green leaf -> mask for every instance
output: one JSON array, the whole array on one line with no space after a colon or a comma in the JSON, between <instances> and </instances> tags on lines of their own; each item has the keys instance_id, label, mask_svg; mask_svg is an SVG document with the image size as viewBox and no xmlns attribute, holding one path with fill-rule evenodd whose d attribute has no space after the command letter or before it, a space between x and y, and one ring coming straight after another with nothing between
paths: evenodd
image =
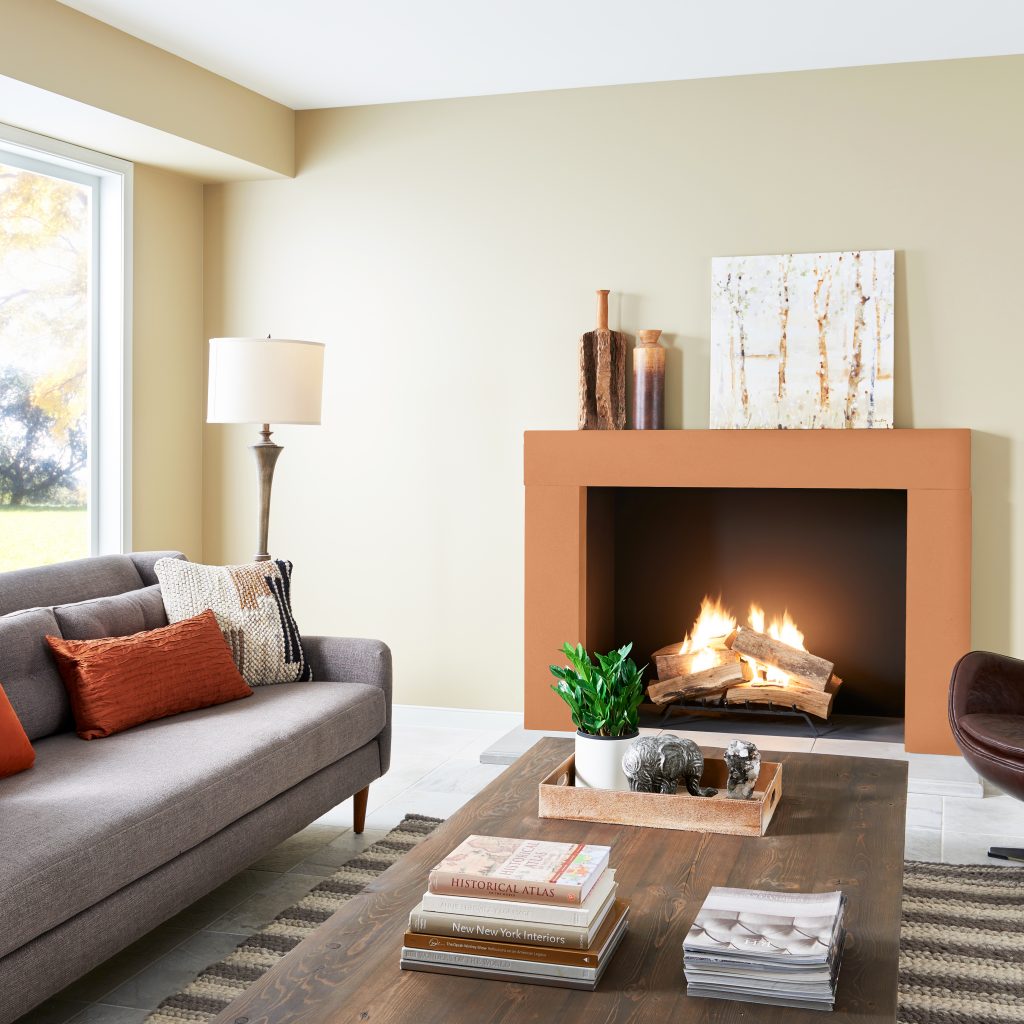
<instances>
[{"instance_id":1,"label":"green leaf","mask_svg":"<svg viewBox=\"0 0 1024 1024\"><path fill-rule=\"evenodd\" d=\"M549 665L550 672L559 682L550 688L569 706L575 726L582 731L594 735L619 736L634 731L638 723L638 710L643 698L643 675L648 666L640 668L628 657L633 645L628 644L614 651L589 655L581 643L564 643L561 650L569 662L565 667Z\"/></svg>"}]
</instances>

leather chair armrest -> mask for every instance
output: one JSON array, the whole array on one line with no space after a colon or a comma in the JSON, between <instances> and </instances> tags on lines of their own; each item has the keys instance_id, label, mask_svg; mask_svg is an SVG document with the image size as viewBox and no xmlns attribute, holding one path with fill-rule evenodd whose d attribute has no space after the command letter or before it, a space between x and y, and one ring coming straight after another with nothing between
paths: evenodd
<instances>
[{"instance_id":1,"label":"leather chair armrest","mask_svg":"<svg viewBox=\"0 0 1024 1024\"><path fill-rule=\"evenodd\" d=\"M949 711L951 724L963 715L975 713L1024 715L1024 661L991 652L975 651L963 656L953 669L949 698Z\"/></svg>"}]
</instances>

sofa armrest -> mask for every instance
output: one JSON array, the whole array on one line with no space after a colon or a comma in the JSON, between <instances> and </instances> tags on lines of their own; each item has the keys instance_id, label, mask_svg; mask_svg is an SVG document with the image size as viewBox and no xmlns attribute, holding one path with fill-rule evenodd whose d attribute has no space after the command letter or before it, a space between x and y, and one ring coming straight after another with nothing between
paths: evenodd
<instances>
[{"instance_id":1,"label":"sofa armrest","mask_svg":"<svg viewBox=\"0 0 1024 1024\"><path fill-rule=\"evenodd\" d=\"M314 679L335 682L356 682L379 687L383 692L386 705L386 724L378 738L382 775L388 770L390 759L392 716L392 660L390 648L381 641L369 639L303 635L302 642Z\"/></svg>"}]
</instances>

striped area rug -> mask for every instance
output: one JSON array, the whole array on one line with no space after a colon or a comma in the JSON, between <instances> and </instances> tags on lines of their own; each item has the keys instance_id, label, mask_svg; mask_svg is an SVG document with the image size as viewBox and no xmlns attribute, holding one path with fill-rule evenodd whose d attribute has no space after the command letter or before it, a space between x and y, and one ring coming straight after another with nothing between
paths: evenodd
<instances>
[{"instance_id":1,"label":"striped area rug","mask_svg":"<svg viewBox=\"0 0 1024 1024\"><path fill-rule=\"evenodd\" d=\"M1024 868L905 862L901 942L899 1024L1021 1024L1024 1020Z\"/></svg>"},{"instance_id":2,"label":"striped area rug","mask_svg":"<svg viewBox=\"0 0 1024 1024\"><path fill-rule=\"evenodd\" d=\"M226 958L206 968L183 990L167 998L146 1019L146 1024L180 1024L184 1022L203 1024L210 1021L251 984L274 966L294 947L367 885L437 828L442 820L416 815L407 815L398 826L316 886L296 904L282 912L268 925L246 939Z\"/></svg>"},{"instance_id":3,"label":"striped area rug","mask_svg":"<svg viewBox=\"0 0 1024 1024\"><path fill-rule=\"evenodd\" d=\"M900 962L899 1024L1024 1024L1024 868L957 865L907 861L904 867L904 891ZM188 987L164 1000L147 1019L145 1024L206 1024L333 913L441 824L438 819L408 814L396 828L310 891L307 895L237 947L229 956L205 969Z\"/></svg>"}]
</instances>

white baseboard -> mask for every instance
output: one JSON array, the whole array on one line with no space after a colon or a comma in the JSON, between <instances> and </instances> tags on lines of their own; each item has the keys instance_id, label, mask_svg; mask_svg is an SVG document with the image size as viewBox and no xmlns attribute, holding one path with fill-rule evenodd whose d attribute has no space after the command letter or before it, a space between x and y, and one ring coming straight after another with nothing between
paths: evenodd
<instances>
[{"instance_id":1,"label":"white baseboard","mask_svg":"<svg viewBox=\"0 0 1024 1024\"><path fill-rule=\"evenodd\" d=\"M397 726L506 731L510 730L522 725L524 715L520 712L397 704L393 704L393 722Z\"/></svg>"}]
</instances>

